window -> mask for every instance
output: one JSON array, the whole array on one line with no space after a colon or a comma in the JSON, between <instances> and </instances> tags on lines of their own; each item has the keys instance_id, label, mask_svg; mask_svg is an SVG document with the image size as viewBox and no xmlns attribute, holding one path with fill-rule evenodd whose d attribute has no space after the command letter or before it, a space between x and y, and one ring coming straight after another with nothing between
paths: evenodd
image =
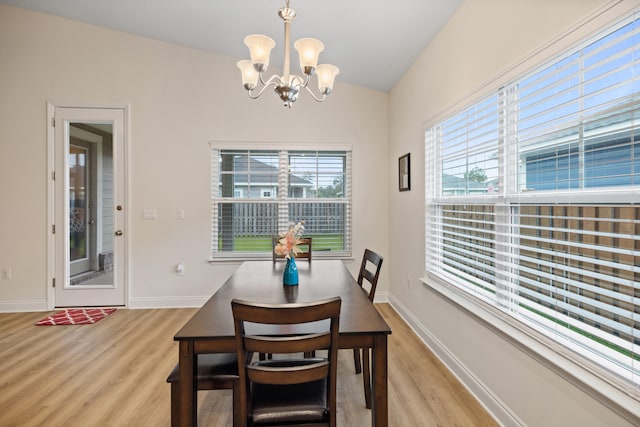
<instances>
[{"instance_id":1,"label":"window","mask_svg":"<svg viewBox=\"0 0 640 427\"><path fill-rule=\"evenodd\" d=\"M287 230L291 223L301 221L305 224L305 236L313 238L314 257L351 256L351 218L350 175L351 151L344 147L323 151L316 150L232 148L219 144L212 148L212 258L230 258L271 257L272 237Z\"/></svg>"},{"instance_id":2,"label":"window","mask_svg":"<svg viewBox=\"0 0 640 427\"><path fill-rule=\"evenodd\" d=\"M615 381L629 384L637 391L640 383L640 23L630 18L595 39L502 88L495 93L428 129L425 136L426 168L426 270L487 303L606 369Z\"/></svg>"}]
</instances>

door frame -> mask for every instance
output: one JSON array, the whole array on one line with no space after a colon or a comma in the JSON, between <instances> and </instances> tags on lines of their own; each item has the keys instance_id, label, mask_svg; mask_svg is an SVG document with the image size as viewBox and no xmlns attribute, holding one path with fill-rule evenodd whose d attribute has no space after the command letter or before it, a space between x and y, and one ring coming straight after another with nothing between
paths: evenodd
<instances>
[{"instance_id":1,"label":"door frame","mask_svg":"<svg viewBox=\"0 0 640 427\"><path fill-rule=\"evenodd\" d=\"M55 233L56 219L56 212L55 203L56 199L55 166L55 108L61 108L111 110L115 109L123 111L124 120L123 165L124 194L122 196L122 201L124 205L123 226L125 233L120 237L123 241L123 253L122 257L124 273L122 286L124 287L124 307L129 307L130 284L130 242L129 238L130 222L130 213L128 209L130 205L130 161L130 104L93 104L71 103L59 103L47 101L46 105L47 115L46 127L47 131L47 171L46 175L47 185L47 276L46 287L47 309L52 311L55 307L56 255L56 237ZM61 171L57 173L65 173Z\"/></svg>"}]
</instances>

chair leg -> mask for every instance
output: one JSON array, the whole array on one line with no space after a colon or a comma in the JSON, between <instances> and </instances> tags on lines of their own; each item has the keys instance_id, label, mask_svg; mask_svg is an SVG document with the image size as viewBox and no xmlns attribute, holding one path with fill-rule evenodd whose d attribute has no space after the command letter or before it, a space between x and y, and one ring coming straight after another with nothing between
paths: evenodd
<instances>
[{"instance_id":1,"label":"chair leg","mask_svg":"<svg viewBox=\"0 0 640 427\"><path fill-rule=\"evenodd\" d=\"M356 374L362 373L361 366L360 349L353 349L354 362L355 370Z\"/></svg>"},{"instance_id":2,"label":"chair leg","mask_svg":"<svg viewBox=\"0 0 640 427\"><path fill-rule=\"evenodd\" d=\"M240 398L241 400L239 382L235 381L232 388L233 404L233 426L238 427L243 426L241 405Z\"/></svg>"},{"instance_id":3,"label":"chair leg","mask_svg":"<svg viewBox=\"0 0 640 427\"><path fill-rule=\"evenodd\" d=\"M362 352L362 361L363 379L365 399L366 408L371 410L371 381L370 358L369 349L365 348Z\"/></svg>"},{"instance_id":4,"label":"chair leg","mask_svg":"<svg viewBox=\"0 0 640 427\"><path fill-rule=\"evenodd\" d=\"M179 381L175 381L171 383L171 427L175 427L179 426L179 398L180 394L179 387Z\"/></svg>"}]
</instances>

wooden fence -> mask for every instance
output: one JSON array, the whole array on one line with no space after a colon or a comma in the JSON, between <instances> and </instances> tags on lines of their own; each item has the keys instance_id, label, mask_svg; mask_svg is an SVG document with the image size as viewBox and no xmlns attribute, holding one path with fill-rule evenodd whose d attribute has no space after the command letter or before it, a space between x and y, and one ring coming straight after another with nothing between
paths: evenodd
<instances>
[{"instance_id":1,"label":"wooden fence","mask_svg":"<svg viewBox=\"0 0 640 427\"><path fill-rule=\"evenodd\" d=\"M279 233L278 224L280 206L276 201L266 203L220 203L218 221L220 230L233 230L233 236L272 236ZM347 220L347 203L333 202L304 203L296 202L288 202L284 208L289 222L304 221L306 234L344 234Z\"/></svg>"}]
</instances>

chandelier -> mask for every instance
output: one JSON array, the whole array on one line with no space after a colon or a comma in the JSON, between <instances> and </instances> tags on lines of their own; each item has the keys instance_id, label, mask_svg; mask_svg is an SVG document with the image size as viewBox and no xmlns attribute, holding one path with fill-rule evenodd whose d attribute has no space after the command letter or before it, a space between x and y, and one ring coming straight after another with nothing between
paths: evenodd
<instances>
[{"instance_id":1,"label":"chandelier","mask_svg":"<svg viewBox=\"0 0 640 427\"><path fill-rule=\"evenodd\" d=\"M241 60L236 64L241 71L243 85L251 99L257 99L267 87L273 86L275 91L283 102L285 107L291 108L292 104L297 100L300 89L305 88L317 102L323 102L331 92L335 77L340 72L336 66L328 64L318 64L318 56L324 49L323 43L313 38L303 38L296 41L293 46L298 52L301 70L303 75L290 74L290 30L291 22L296 18L296 12L289 7L289 0L285 0L287 5L279 10L278 14L284 22L285 50L283 76L274 75L265 81L264 74L268 68L271 49L276 46L274 40L264 35L254 34L247 36L244 40L245 45L249 48L251 60ZM317 73L318 89L321 95L316 95L308 86L313 73ZM261 87L257 89L259 79Z\"/></svg>"}]
</instances>

